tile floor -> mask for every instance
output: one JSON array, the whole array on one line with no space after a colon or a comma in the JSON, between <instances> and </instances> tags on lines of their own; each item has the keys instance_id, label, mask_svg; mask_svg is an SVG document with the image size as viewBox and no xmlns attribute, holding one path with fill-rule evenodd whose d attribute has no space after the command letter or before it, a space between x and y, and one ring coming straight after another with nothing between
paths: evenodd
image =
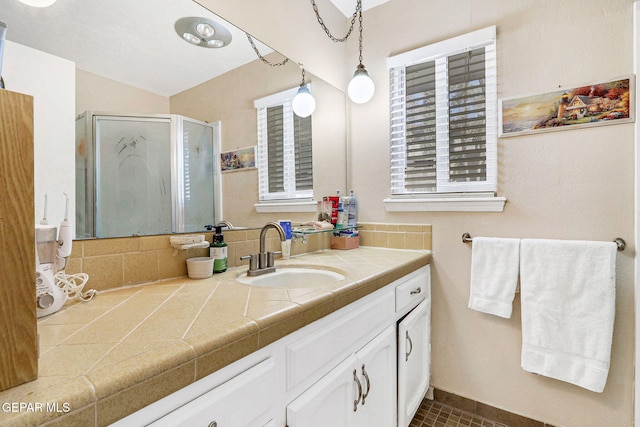
<instances>
[{"instance_id":1,"label":"tile floor","mask_svg":"<svg viewBox=\"0 0 640 427\"><path fill-rule=\"evenodd\" d=\"M432 400L424 399L409 427L504 427L509 427L505 424L496 422L479 417L475 415L440 403Z\"/></svg>"}]
</instances>

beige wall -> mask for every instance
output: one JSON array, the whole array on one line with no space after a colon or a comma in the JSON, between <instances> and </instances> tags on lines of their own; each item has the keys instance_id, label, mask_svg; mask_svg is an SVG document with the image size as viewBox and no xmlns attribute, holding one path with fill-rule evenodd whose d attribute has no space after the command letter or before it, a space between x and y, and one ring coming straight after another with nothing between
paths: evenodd
<instances>
[{"instance_id":1,"label":"beige wall","mask_svg":"<svg viewBox=\"0 0 640 427\"><path fill-rule=\"evenodd\" d=\"M504 213L386 213L382 200L389 195L388 80L385 57L493 24L497 25L498 73L498 98L552 91L562 87L611 79L632 73L632 2L628 0L597 1L503 0L394 0L365 13L365 64L375 80L377 93L369 104L351 107L350 140L353 160L350 164L351 185L359 196L362 221L381 222L430 223L433 227L433 293L432 382L435 387L552 424L567 426L630 426L633 419L633 303L635 242L634 238L634 124L624 124L499 139L499 195L508 198ZM596 394L566 383L527 373L520 368L521 333L519 296L516 300L512 319L504 320L467 309L471 246L460 242L464 231L474 236L498 236L567 239L610 240L620 235L630 246L617 257L617 308L610 375L604 393Z\"/></svg>"},{"instance_id":2,"label":"beige wall","mask_svg":"<svg viewBox=\"0 0 640 427\"><path fill-rule=\"evenodd\" d=\"M169 114L169 98L143 90L78 69L76 69L76 114L88 111L141 114Z\"/></svg>"},{"instance_id":3,"label":"beige wall","mask_svg":"<svg viewBox=\"0 0 640 427\"><path fill-rule=\"evenodd\" d=\"M629 426L633 424L633 265L636 249L634 237L634 128L632 123L500 139L498 194L509 199L503 213L386 213L382 200L388 196L389 143L386 57L489 25L498 25L498 96L502 98L549 91L632 74L632 0L569 0L562 2L547 0L395 0L366 12L364 62L376 83L376 96L365 106L350 106L349 116L351 159L349 163L349 188L353 187L359 196L361 221L372 223L433 224L433 250L432 383L438 388L532 418L562 426ZM562 382L526 373L520 367L521 327L519 297L515 300L513 317L507 321L467 309L471 246L460 242L463 231L478 236L541 237L547 238L607 240L623 236L629 247L617 256L617 308L611 367L605 392L599 395ZM340 64L341 46L335 54L315 34L320 31L309 5L297 0L264 1L250 10L235 0L201 0L223 16L296 59L313 65L311 70L333 82L341 79L337 75L356 66L349 58L357 56L355 40L350 40L348 58ZM225 149L254 145L253 135L240 138L236 132L223 136ZM288 4L303 26L273 26ZM244 171L246 183L237 182L244 192L257 180ZM217 120L212 114L200 117L195 112L183 114L206 120ZM203 107L208 102L204 97L196 101Z\"/></svg>"},{"instance_id":4,"label":"beige wall","mask_svg":"<svg viewBox=\"0 0 640 427\"><path fill-rule=\"evenodd\" d=\"M335 43L328 38L318 24L310 2L297 0L272 0L250 1L226 0L197 0L197 2L285 55L304 65L307 70L321 77L328 82L339 87L346 86L351 76L343 71L348 67L352 74L357 63L347 65L348 47L346 43ZM344 17L329 0L315 0L324 21L335 37L341 38L345 35L349 26ZM357 34L357 25L353 34Z\"/></svg>"},{"instance_id":5,"label":"beige wall","mask_svg":"<svg viewBox=\"0 0 640 427\"><path fill-rule=\"evenodd\" d=\"M209 122L220 121L222 132L222 152L257 145L257 118L253 100L299 86L301 79L300 67L292 61L281 67L270 67L257 59L251 63L171 97L171 113L178 114ZM314 194L316 199L329 194L334 194L336 189L346 192L346 114L344 93L324 81L306 73L306 81L311 83L311 89L317 104L312 119L313 138ZM258 172L254 169L222 174L223 196L223 218L230 221L234 226L262 227L267 221L287 218L297 222L304 222L315 219L316 213L258 214L253 206L258 200ZM266 56L273 62L279 62L283 59L278 53Z\"/></svg>"}]
</instances>

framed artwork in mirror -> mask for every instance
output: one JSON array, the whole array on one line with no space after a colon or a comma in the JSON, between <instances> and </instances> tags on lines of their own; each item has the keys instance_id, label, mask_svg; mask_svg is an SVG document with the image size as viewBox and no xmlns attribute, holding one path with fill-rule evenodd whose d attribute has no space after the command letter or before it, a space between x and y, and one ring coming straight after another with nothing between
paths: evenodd
<instances>
[{"instance_id":1,"label":"framed artwork in mirror","mask_svg":"<svg viewBox=\"0 0 640 427\"><path fill-rule=\"evenodd\" d=\"M237 171L247 170L256 168L255 161L255 154L256 146L248 147L249 148L238 149L221 153L221 170L223 173Z\"/></svg>"}]
</instances>

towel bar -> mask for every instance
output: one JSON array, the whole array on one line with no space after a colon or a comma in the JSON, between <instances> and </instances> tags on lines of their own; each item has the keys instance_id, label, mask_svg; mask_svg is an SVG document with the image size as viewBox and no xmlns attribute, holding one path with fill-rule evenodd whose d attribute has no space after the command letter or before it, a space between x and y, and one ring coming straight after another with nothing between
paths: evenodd
<instances>
[{"instance_id":1,"label":"towel bar","mask_svg":"<svg viewBox=\"0 0 640 427\"><path fill-rule=\"evenodd\" d=\"M626 247L626 243L624 239L618 237L612 241L616 243L618 252L619 251L624 251ZM473 239L470 235L469 233L465 232L462 236L462 242L465 243L472 243Z\"/></svg>"}]
</instances>

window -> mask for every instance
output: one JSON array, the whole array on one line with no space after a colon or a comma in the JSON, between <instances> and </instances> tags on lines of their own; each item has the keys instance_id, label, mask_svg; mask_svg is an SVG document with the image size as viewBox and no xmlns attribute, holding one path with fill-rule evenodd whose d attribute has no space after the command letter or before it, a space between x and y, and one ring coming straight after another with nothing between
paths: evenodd
<instances>
[{"instance_id":1,"label":"window","mask_svg":"<svg viewBox=\"0 0 640 427\"><path fill-rule=\"evenodd\" d=\"M312 117L302 118L293 113L291 102L297 92L297 88L289 90L254 101L254 105L257 110L258 126L258 141L257 162L259 170L259 202L308 199L313 198L312 153Z\"/></svg>"},{"instance_id":2,"label":"window","mask_svg":"<svg viewBox=\"0 0 640 427\"><path fill-rule=\"evenodd\" d=\"M497 110L495 26L481 30L395 56L388 59L390 78L391 164L391 199L385 200L388 210L408 210L391 207L394 199L424 199L445 198L450 201L456 197L465 199L494 197L497 179ZM444 209L419 209L410 210L444 210Z\"/></svg>"}]
</instances>

